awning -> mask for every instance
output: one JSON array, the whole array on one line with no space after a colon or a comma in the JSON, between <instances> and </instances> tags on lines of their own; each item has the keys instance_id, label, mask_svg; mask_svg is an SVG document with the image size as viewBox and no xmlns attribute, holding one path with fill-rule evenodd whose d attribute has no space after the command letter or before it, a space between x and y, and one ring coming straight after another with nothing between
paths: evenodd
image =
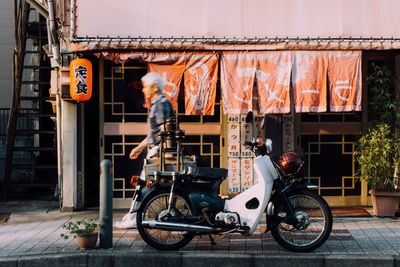
<instances>
[{"instance_id":1,"label":"awning","mask_svg":"<svg viewBox=\"0 0 400 267\"><path fill-rule=\"evenodd\" d=\"M121 50L168 49L177 51L190 50L229 51L253 51L257 50L261 51L292 50L383 50L400 49L400 38L374 37L334 37L330 38L310 37L268 37L262 38L258 37L248 38L206 38L162 37L130 37L86 36L72 39L70 49L73 52L96 51Z\"/></svg>"},{"instance_id":2,"label":"awning","mask_svg":"<svg viewBox=\"0 0 400 267\"><path fill-rule=\"evenodd\" d=\"M221 70L220 74L222 102L225 114L244 114L250 110L257 110L263 114L277 114L290 112L291 104L291 94L293 94L295 112L324 112L328 110L328 98L330 112L361 111L361 51L275 51L241 52L221 52L220 57ZM158 72L164 76L166 81L165 94L176 108L182 76L184 77L185 97L185 114L190 115L213 115L214 111L219 53L185 52L181 53L177 52L170 53L162 52L142 53L138 52L130 53L97 53L99 57L119 62L124 62L130 60L139 60L147 62L149 70Z\"/></svg>"}]
</instances>

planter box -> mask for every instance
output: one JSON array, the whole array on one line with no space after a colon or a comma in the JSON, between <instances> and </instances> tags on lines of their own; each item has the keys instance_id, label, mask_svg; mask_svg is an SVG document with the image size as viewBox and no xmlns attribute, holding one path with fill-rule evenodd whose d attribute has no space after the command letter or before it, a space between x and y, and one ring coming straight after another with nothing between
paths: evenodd
<instances>
[{"instance_id":1,"label":"planter box","mask_svg":"<svg viewBox=\"0 0 400 267\"><path fill-rule=\"evenodd\" d=\"M81 250L89 250L94 249L95 246L97 242L98 237L98 233L97 231L95 232L90 234L82 235L77 235L76 238L78 244Z\"/></svg>"},{"instance_id":2,"label":"planter box","mask_svg":"<svg viewBox=\"0 0 400 267\"><path fill-rule=\"evenodd\" d=\"M400 192L379 192L374 190L370 190L372 202L374 215L376 216L383 217L393 217L399 204L400 198Z\"/></svg>"}]
</instances>

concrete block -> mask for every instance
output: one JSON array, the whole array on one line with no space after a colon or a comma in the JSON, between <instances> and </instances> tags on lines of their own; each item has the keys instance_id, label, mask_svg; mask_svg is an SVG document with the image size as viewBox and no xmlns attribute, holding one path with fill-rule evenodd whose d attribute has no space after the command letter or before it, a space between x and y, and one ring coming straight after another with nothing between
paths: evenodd
<instances>
[{"instance_id":1,"label":"concrete block","mask_svg":"<svg viewBox=\"0 0 400 267\"><path fill-rule=\"evenodd\" d=\"M302 254L291 255L289 254L270 255L262 254L258 254L254 256L254 266L260 266L258 267L267 266L283 266L292 267L290 266L297 267L324 267L324 255Z\"/></svg>"},{"instance_id":2,"label":"concrete block","mask_svg":"<svg viewBox=\"0 0 400 267\"><path fill-rule=\"evenodd\" d=\"M217 253L213 254L203 253L197 253L193 254L182 254L182 267L193 267L216 266L220 267L224 266L234 266L247 267L254 266L253 255L243 254L225 254Z\"/></svg>"},{"instance_id":3,"label":"concrete block","mask_svg":"<svg viewBox=\"0 0 400 267\"><path fill-rule=\"evenodd\" d=\"M98 249L88 252L88 257L87 262L88 262L87 266L112 266L113 257L113 253L109 251L101 249Z\"/></svg>"},{"instance_id":4,"label":"concrete block","mask_svg":"<svg viewBox=\"0 0 400 267\"><path fill-rule=\"evenodd\" d=\"M394 256L378 255L374 255L368 254L370 255L329 255L325 256L325 266L328 267L344 266L353 267L374 267L378 266L385 267L394 267L395 261Z\"/></svg>"},{"instance_id":5,"label":"concrete block","mask_svg":"<svg viewBox=\"0 0 400 267\"><path fill-rule=\"evenodd\" d=\"M396 267L400 267L400 256L394 256L394 262L395 260L394 266Z\"/></svg>"},{"instance_id":6,"label":"concrete block","mask_svg":"<svg viewBox=\"0 0 400 267\"><path fill-rule=\"evenodd\" d=\"M62 267L87 267L87 260L88 254L79 252L80 253L71 253L49 254L42 255L26 256L21 256L18 260L18 267L55 267L53 266Z\"/></svg>"},{"instance_id":7,"label":"concrete block","mask_svg":"<svg viewBox=\"0 0 400 267\"><path fill-rule=\"evenodd\" d=\"M162 252L155 252L157 253L152 252L146 253L148 252L133 252L129 254L127 253L120 254L118 253L113 254L112 258L113 258L113 266L124 267L154 267L158 266L163 267L171 267L182 266L182 256L180 253Z\"/></svg>"},{"instance_id":8,"label":"concrete block","mask_svg":"<svg viewBox=\"0 0 400 267\"><path fill-rule=\"evenodd\" d=\"M3 267L17 267L18 258L20 257L0 257L0 266Z\"/></svg>"}]
</instances>

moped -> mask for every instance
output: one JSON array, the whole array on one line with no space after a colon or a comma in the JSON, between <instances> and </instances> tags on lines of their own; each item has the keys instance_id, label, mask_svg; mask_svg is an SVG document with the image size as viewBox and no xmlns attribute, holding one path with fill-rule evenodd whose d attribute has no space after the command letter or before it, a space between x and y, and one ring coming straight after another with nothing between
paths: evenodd
<instances>
[{"instance_id":1,"label":"moped","mask_svg":"<svg viewBox=\"0 0 400 267\"><path fill-rule=\"evenodd\" d=\"M244 143L255 154L254 169L257 179L254 185L245 191L229 199L223 197L218 194L221 182L227 177L228 170L223 168L211 168L199 167L194 164L184 164L184 160L181 143L185 133L176 126L167 126L161 135L162 141L160 152L160 169L147 173L145 181L138 179L132 183L138 187L134 210L137 214L137 229L144 241L150 246L159 250L176 250L186 246L196 235L208 235L212 243L214 243L213 235L224 235L234 233L239 233L245 236L253 235L265 212L267 225L266 232L270 230L274 239L283 247L291 251L300 252L307 252L317 249L328 239L332 228L332 214L330 208L324 199L315 192L316 186L306 181L303 172L304 162L299 155L294 152L282 153L277 164L271 160L272 144L271 140L254 139ZM175 168L166 171L164 155L172 150L162 149L167 141L177 144L173 148L177 156Z\"/></svg>"}]
</instances>

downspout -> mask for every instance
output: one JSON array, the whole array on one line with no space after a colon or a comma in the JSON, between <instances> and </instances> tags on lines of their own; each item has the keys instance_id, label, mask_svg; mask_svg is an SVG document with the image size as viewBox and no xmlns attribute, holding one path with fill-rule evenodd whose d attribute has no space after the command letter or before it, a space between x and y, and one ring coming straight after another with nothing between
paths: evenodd
<instances>
[{"instance_id":1,"label":"downspout","mask_svg":"<svg viewBox=\"0 0 400 267\"><path fill-rule=\"evenodd\" d=\"M56 121L57 143L57 162L58 184L58 188L60 208L61 210L63 196L62 195L62 155L61 124L61 106L60 87L58 84L59 76L57 76L56 105ZM48 0L49 21L50 31L49 29L50 34L49 43L52 55L53 55L52 67L60 68L60 55L59 46L57 34L57 30L54 11L55 10L54 1L52 0Z\"/></svg>"},{"instance_id":2,"label":"downspout","mask_svg":"<svg viewBox=\"0 0 400 267\"><path fill-rule=\"evenodd\" d=\"M70 19L70 39L72 42L75 38L75 27L76 9L76 5L75 0L70 0L70 8L71 12Z\"/></svg>"},{"instance_id":3,"label":"downspout","mask_svg":"<svg viewBox=\"0 0 400 267\"><path fill-rule=\"evenodd\" d=\"M59 47L58 41L57 30L55 19L54 8L55 10L54 1L52 0L48 0L49 17L50 31L51 35L52 45L51 49L53 57L56 62L58 66L56 67L59 67L60 58Z\"/></svg>"}]
</instances>

